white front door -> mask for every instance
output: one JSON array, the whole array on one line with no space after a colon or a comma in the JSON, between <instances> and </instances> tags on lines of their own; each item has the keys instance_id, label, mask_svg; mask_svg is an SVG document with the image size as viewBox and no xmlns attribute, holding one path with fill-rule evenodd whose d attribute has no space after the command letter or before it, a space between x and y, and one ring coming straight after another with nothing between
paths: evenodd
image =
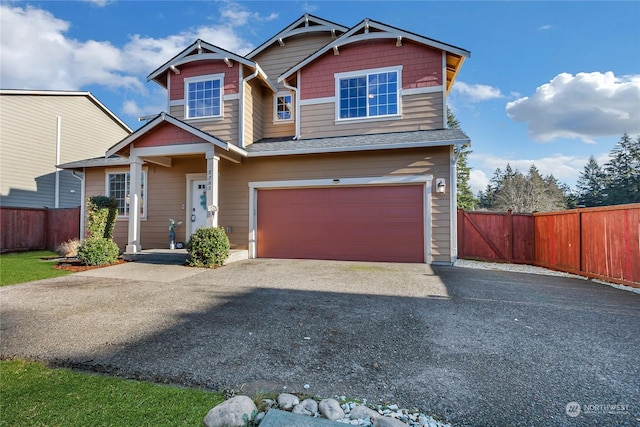
<instances>
[{"instance_id":1,"label":"white front door","mask_svg":"<svg viewBox=\"0 0 640 427\"><path fill-rule=\"evenodd\" d=\"M191 204L190 231L189 235L192 235L200 227L206 227L207 221L207 215L206 180L193 180L191 183Z\"/></svg>"}]
</instances>

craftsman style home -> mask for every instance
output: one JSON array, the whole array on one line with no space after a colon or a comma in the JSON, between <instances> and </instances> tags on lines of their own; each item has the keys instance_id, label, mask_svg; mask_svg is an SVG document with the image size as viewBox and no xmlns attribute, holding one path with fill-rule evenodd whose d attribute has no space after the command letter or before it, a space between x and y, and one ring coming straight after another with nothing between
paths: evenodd
<instances>
[{"instance_id":1,"label":"craftsman style home","mask_svg":"<svg viewBox=\"0 0 640 427\"><path fill-rule=\"evenodd\" d=\"M447 129L446 99L469 51L368 19L350 28L306 14L243 57L198 39L147 77L167 90L167 109L107 150L105 157L65 164L61 167L84 171L86 196L107 194L119 201L119 217L114 238L129 255L144 249L168 248L168 219L183 222L176 230L176 239L186 241L198 227L224 226L233 248L248 250L249 257L452 263L456 256L455 219L456 195L455 149L471 142L460 130Z\"/></svg>"}]
</instances>

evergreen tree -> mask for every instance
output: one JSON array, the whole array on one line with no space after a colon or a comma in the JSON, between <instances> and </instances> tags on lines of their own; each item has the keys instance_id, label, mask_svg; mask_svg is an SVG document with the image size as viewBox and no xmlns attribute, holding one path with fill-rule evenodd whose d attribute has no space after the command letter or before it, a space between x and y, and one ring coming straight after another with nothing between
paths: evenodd
<instances>
[{"instance_id":1,"label":"evergreen tree","mask_svg":"<svg viewBox=\"0 0 640 427\"><path fill-rule=\"evenodd\" d=\"M577 182L578 204L588 207L594 207L606 205L607 195L606 191L607 187L606 176L604 172L592 154L580 175Z\"/></svg>"},{"instance_id":2,"label":"evergreen tree","mask_svg":"<svg viewBox=\"0 0 640 427\"><path fill-rule=\"evenodd\" d=\"M610 205L632 203L640 202L640 135L634 140L625 132L620 140L616 144L610 153L610 161L605 164L605 171L607 178L607 204Z\"/></svg>"},{"instance_id":3,"label":"evergreen tree","mask_svg":"<svg viewBox=\"0 0 640 427\"><path fill-rule=\"evenodd\" d=\"M458 207L467 210L474 210L477 203L477 199L474 196L470 188L469 182L471 169L468 165L467 160L468 156L471 152L467 146L461 146L456 148L455 154L458 156L457 167L457 193L456 195ZM447 107L447 123L449 129L456 129L460 130L460 124L459 122L451 110Z\"/></svg>"}]
</instances>

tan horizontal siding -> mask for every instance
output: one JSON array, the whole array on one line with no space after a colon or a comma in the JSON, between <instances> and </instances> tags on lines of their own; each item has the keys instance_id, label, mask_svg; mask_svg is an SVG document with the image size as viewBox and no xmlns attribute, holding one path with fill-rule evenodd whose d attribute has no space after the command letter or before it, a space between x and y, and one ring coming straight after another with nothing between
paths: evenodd
<instances>
[{"instance_id":1,"label":"tan horizontal siding","mask_svg":"<svg viewBox=\"0 0 640 427\"><path fill-rule=\"evenodd\" d=\"M0 181L0 203L4 206L37 207L54 207L54 188L56 164L57 117L61 117L60 136L60 164L92 157L103 156L106 150L129 134L86 96L76 95L55 96L23 95L1 95L0 100L0 170L2 174ZM79 181L70 176L70 172L61 172L60 191L60 207L74 207L80 205Z\"/></svg>"},{"instance_id":2,"label":"tan horizontal siding","mask_svg":"<svg viewBox=\"0 0 640 427\"><path fill-rule=\"evenodd\" d=\"M264 138L272 138L293 137L295 134L295 121L276 123L274 120L274 100L275 94L269 94L262 99L262 104L264 107ZM295 105L294 107L294 120L295 118ZM292 100L296 97L292 94Z\"/></svg>"},{"instance_id":3,"label":"tan horizontal siding","mask_svg":"<svg viewBox=\"0 0 640 427\"><path fill-rule=\"evenodd\" d=\"M237 247L248 247L248 224L249 182L256 181L291 180L385 176L409 174L431 174L435 177L448 177L448 147L423 149L383 150L376 152L368 152L298 156L243 159L243 164L235 164L223 160L220 164L221 181L220 186L220 210L219 225L233 227L229 236L232 244ZM447 212L434 214L432 219L441 227L448 229L450 222L448 211L449 195L438 195L434 193L432 197L433 210ZM446 234L437 234L433 247L434 255L446 257L449 261L450 241L448 230Z\"/></svg>"},{"instance_id":4,"label":"tan horizontal siding","mask_svg":"<svg viewBox=\"0 0 640 427\"><path fill-rule=\"evenodd\" d=\"M169 114L174 117L180 120L184 120L184 105L172 105L174 106L170 106Z\"/></svg>"},{"instance_id":5,"label":"tan horizontal siding","mask_svg":"<svg viewBox=\"0 0 640 427\"><path fill-rule=\"evenodd\" d=\"M226 142L236 145L238 145L239 119L239 100L230 100L224 102L224 118L216 120L188 120L187 123L199 129L209 133L219 139Z\"/></svg>"},{"instance_id":6,"label":"tan horizontal siding","mask_svg":"<svg viewBox=\"0 0 640 427\"><path fill-rule=\"evenodd\" d=\"M335 103L328 103L305 105L301 106L301 138L315 138L352 135L382 133L435 129L443 129L443 115L442 92L427 94L402 96L402 118L376 121L370 120L343 122L336 125Z\"/></svg>"}]
</instances>

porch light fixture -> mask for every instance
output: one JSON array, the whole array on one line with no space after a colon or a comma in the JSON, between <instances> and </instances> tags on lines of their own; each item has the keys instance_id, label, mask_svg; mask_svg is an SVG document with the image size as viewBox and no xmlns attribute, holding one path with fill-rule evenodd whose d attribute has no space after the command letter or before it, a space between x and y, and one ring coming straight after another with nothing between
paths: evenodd
<instances>
[{"instance_id":1,"label":"porch light fixture","mask_svg":"<svg viewBox=\"0 0 640 427\"><path fill-rule=\"evenodd\" d=\"M446 182L444 178L439 178L437 179L436 180L436 193L445 193L446 187Z\"/></svg>"}]
</instances>

